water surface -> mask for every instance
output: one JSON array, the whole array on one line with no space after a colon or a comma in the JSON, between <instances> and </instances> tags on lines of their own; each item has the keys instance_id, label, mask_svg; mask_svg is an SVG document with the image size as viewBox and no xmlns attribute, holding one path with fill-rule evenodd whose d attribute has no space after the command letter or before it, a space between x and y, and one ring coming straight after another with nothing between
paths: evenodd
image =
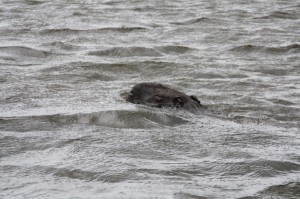
<instances>
[{"instance_id":1,"label":"water surface","mask_svg":"<svg viewBox=\"0 0 300 199\"><path fill-rule=\"evenodd\" d=\"M226 1L154 1L106 1L94 0L80 1L58 0L54 1L40 0L5 0L0 2L0 171L0 198L300 198L300 141L299 137L300 115L300 2L296 0L284 1ZM126 102L122 95L130 90L137 82L159 82L199 98L210 114L195 115L181 110L151 108Z\"/></svg>"}]
</instances>

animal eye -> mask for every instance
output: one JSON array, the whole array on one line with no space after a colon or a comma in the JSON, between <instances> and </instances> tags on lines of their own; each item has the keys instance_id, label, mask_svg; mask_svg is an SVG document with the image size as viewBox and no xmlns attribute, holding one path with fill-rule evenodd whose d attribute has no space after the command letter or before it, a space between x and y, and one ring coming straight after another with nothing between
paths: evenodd
<instances>
[{"instance_id":1,"label":"animal eye","mask_svg":"<svg viewBox=\"0 0 300 199\"><path fill-rule=\"evenodd\" d=\"M175 97L173 100L174 106L178 108L183 107L184 103L182 98L180 97Z\"/></svg>"}]
</instances>

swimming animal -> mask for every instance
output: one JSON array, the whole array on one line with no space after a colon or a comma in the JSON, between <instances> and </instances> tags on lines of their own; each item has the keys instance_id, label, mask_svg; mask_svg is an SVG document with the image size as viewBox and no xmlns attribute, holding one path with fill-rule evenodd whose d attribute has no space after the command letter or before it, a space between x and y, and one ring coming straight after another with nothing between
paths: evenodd
<instances>
[{"instance_id":1,"label":"swimming animal","mask_svg":"<svg viewBox=\"0 0 300 199\"><path fill-rule=\"evenodd\" d=\"M200 101L197 97L193 96L194 95L189 96L184 93L171 88L165 85L159 83L155 83L152 82L148 83L140 83L135 85L131 90L125 99L129 102L137 104L143 104L148 106L161 108L164 107L168 107L182 109L195 113L203 111L204 109Z\"/></svg>"}]
</instances>

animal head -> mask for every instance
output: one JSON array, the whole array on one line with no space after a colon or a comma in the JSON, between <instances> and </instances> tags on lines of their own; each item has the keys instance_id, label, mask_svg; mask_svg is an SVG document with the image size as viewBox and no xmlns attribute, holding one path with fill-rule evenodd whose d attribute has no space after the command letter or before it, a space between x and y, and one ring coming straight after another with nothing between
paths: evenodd
<instances>
[{"instance_id":1,"label":"animal head","mask_svg":"<svg viewBox=\"0 0 300 199\"><path fill-rule=\"evenodd\" d=\"M154 107L172 107L185 109L191 112L196 112L202 109L201 102L194 96L189 96L181 92L158 83L141 83L134 86L127 97L127 101L139 104L143 104Z\"/></svg>"}]
</instances>

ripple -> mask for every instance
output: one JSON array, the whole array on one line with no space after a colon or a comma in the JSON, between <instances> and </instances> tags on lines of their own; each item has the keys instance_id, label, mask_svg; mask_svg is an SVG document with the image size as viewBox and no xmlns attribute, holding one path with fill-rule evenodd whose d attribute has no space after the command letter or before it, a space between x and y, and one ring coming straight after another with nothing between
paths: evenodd
<instances>
[{"instance_id":1,"label":"ripple","mask_svg":"<svg viewBox=\"0 0 300 199\"><path fill-rule=\"evenodd\" d=\"M295 20L299 19L298 15L296 13L292 13L280 11L276 11L272 12L268 15L260 17L256 17L256 18L265 19L288 19Z\"/></svg>"},{"instance_id":2,"label":"ripple","mask_svg":"<svg viewBox=\"0 0 300 199\"><path fill-rule=\"evenodd\" d=\"M230 51L232 51L240 53L259 53L278 54L284 54L288 53L290 54L295 53L300 53L300 45L298 44L293 44L285 46L275 47L270 47L253 45L249 44L250 45L243 45L230 49Z\"/></svg>"},{"instance_id":3,"label":"ripple","mask_svg":"<svg viewBox=\"0 0 300 199\"><path fill-rule=\"evenodd\" d=\"M56 42L52 42L43 44L43 46L53 48L57 48L61 50L68 51L73 51L80 50L82 47L66 43L65 42L55 41Z\"/></svg>"},{"instance_id":4,"label":"ripple","mask_svg":"<svg viewBox=\"0 0 300 199\"><path fill-rule=\"evenodd\" d=\"M141 57L145 56L150 57L156 57L161 56L161 54L152 48L138 47L117 47L106 50L101 50L89 52L88 55L99 56L121 57L132 57L137 56Z\"/></svg>"},{"instance_id":5,"label":"ripple","mask_svg":"<svg viewBox=\"0 0 300 199\"><path fill-rule=\"evenodd\" d=\"M5 55L18 56L26 57L41 58L47 58L51 53L46 51L40 50L38 50L31 48L23 46L7 46L3 47L0 47L0 53Z\"/></svg>"},{"instance_id":6,"label":"ripple","mask_svg":"<svg viewBox=\"0 0 300 199\"><path fill-rule=\"evenodd\" d=\"M205 17L200 17L198 18L194 18L190 19L180 22L173 22L170 24L179 25L191 25L203 22L212 22L213 20L209 18Z\"/></svg>"},{"instance_id":7,"label":"ripple","mask_svg":"<svg viewBox=\"0 0 300 199\"><path fill-rule=\"evenodd\" d=\"M6 166L1 166L0 168L4 170L10 170L15 169L24 174L29 175L34 173L37 174L48 175L52 175L60 178L64 178L80 180L87 182L92 181L97 181L109 183L115 183L125 181L129 179L140 178L136 176L135 175L135 174L127 170L121 171L123 170L113 171L93 171L89 171L80 169L66 168L58 168L47 166L41 166L23 167L11 165L4 165Z\"/></svg>"},{"instance_id":8,"label":"ripple","mask_svg":"<svg viewBox=\"0 0 300 199\"><path fill-rule=\"evenodd\" d=\"M47 1L43 1L31 0L27 0L24 2L28 5L38 5L42 4L47 3Z\"/></svg>"},{"instance_id":9,"label":"ripple","mask_svg":"<svg viewBox=\"0 0 300 199\"><path fill-rule=\"evenodd\" d=\"M270 101L275 104L289 106L296 105L296 104L290 101L281 99L274 98L272 99L267 100Z\"/></svg>"},{"instance_id":10,"label":"ripple","mask_svg":"<svg viewBox=\"0 0 300 199\"><path fill-rule=\"evenodd\" d=\"M295 198L300 197L300 183L298 182L290 182L288 183L276 185L273 185L266 188L264 190L257 193L253 196L249 197L244 197L239 199L251 199L270 198Z\"/></svg>"},{"instance_id":11,"label":"ripple","mask_svg":"<svg viewBox=\"0 0 300 199\"><path fill-rule=\"evenodd\" d=\"M170 46L166 46L158 47L158 48L161 52L168 53L183 54L193 50L194 49L185 46L173 45L168 45Z\"/></svg>"},{"instance_id":12,"label":"ripple","mask_svg":"<svg viewBox=\"0 0 300 199\"><path fill-rule=\"evenodd\" d=\"M260 178L261 177L274 177L279 176L286 173L296 172L300 170L300 165L296 163L283 161L263 160L255 160L257 161L253 161L230 163L224 163L218 164L211 169L210 172L216 172L220 173L224 176L228 176L235 175L239 176L248 174L254 177Z\"/></svg>"},{"instance_id":13,"label":"ripple","mask_svg":"<svg viewBox=\"0 0 300 199\"><path fill-rule=\"evenodd\" d=\"M133 26L134 27L126 26L122 26L120 27L108 27L93 29L78 29L64 28L58 29L60 28L46 29L40 31L40 34L45 35L69 35L88 34L103 33L112 32L127 33L137 31L144 31L149 29L145 27Z\"/></svg>"}]
</instances>

